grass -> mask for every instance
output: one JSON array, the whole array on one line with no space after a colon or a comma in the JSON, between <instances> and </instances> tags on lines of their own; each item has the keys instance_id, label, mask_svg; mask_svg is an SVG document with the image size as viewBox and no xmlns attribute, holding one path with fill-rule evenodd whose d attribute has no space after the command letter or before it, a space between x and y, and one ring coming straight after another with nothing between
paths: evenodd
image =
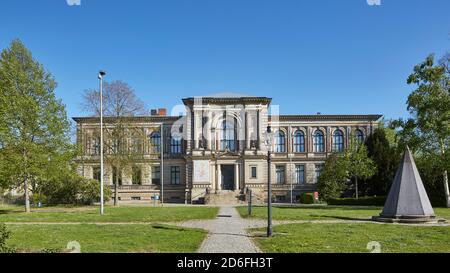
<instances>
[{"instance_id":1,"label":"grass","mask_svg":"<svg viewBox=\"0 0 450 273\"><path fill-rule=\"evenodd\" d=\"M81 224L77 225L9 225L8 228L12 232L12 236L7 242L8 246L16 248L18 252L41 252L44 250L63 251L67 248L67 244L72 241L77 241L81 247L81 252L95 253L98 252L105 253L117 252L121 253L128 252L184 252L191 253L197 250L206 236L206 232L198 229L190 229L166 226L158 226L145 224L131 225L104 225Z\"/></svg>"},{"instance_id":2,"label":"grass","mask_svg":"<svg viewBox=\"0 0 450 273\"><path fill-rule=\"evenodd\" d=\"M362 224L352 223L327 224L309 223L302 224L293 224L277 226L274 227L275 237L268 238L260 237L256 237L256 242L264 252L273 253L281 252L284 253L368 253L367 244L373 240L380 243L382 253L427 253L450 252L450 228L445 226L426 227L384 224L366 223ZM254 229L253 232L264 232L264 229Z\"/></svg>"},{"instance_id":3,"label":"grass","mask_svg":"<svg viewBox=\"0 0 450 273\"><path fill-rule=\"evenodd\" d=\"M63 206L34 209L28 214L23 212L23 207L15 206L0 206L0 222L81 222L83 223L90 222L164 222L179 221L197 219L213 219L217 214L219 208L215 207L170 206L164 207L131 207L127 206L121 207L115 207L109 206L105 207L105 213L103 216L99 215L99 208L94 206L86 207L61 207Z\"/></svg>"},{"instance_id":4,"label":"grass","mask_svg":"<svg viewBox=\"0 0 450 273\"><path fill-rule=\"evenodd\" d=\"M382 207L358 206L312 206L292 207L284 206L282 207L273 207L273 219L276 220L344 220L367 219L380 214ZM267 207L254 207L252 211L252 217L257 218L267 218ZM450 220L450 208L435 208L434 210L436 215ZM239 214L245 218L249 217L247 208L246 206L238 207Z\"/></svg>"}]
</instances>

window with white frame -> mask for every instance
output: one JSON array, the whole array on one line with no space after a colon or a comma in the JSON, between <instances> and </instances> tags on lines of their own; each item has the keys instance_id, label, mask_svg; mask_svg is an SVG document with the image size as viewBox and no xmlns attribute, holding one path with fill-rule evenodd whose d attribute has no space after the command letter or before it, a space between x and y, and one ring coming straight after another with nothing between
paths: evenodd
<instances>
[{"instance_id":1,"label":"window with white frame","mask_svg":"<svg viewBox=\"0 0 450 273\"><path fill-rule=\"evenodd\" d=\"M276 166L276 180L277 184L284 184L285 182L285 166L281 165L277 165L279 166Z\"/></svg>"},{"instance_id":2,"label":"window with white frame","mask_svg":"<svg viewBox=\"0 0 450 273\"><path fill-rule=\"evenodd\" d=\"M305 182L305 165L301 164L295 166L296 183L299 184L304 184Z\"/></svg>"},{"instance_id":3,"label":"window with white frame","mask_svg":"<svg viewBox=\"0 0 450 273\"><path fill-rule=\"evenodd\" d=\"M305 152L305 136L302 130L297 130L294 135L294 152L297 153L301 153Z\"/></svg>"},{"instance_id":4,"label":"window with white frame","mask_svg":"<svg viewBox=\"0 0 450 273\"><path fill-rule=\"evenodd\" d=\"M325 151L324 140L324 135L322 131L321 130L317 130L314 134L313 144L314 148L314 152L317 153L322 153Z\"/></svg>"}]
</instances>

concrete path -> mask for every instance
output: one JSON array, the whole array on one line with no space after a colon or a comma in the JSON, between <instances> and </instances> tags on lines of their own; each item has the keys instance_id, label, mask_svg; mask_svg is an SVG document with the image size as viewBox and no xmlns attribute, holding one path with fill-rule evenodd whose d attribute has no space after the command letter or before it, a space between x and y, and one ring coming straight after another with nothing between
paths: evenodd
<instances>
[{"instance_id":1,"label":"concrete path","mask_svg":"<svg viewBox=\"0 0 450 273\"><path fill-rule=\"evenodd\" d=\"M219 214L215 220L202 220L182 222L177 224L184 227L200 228L208 230L209 234L201 246L198 252L201 253L256 253L261 252L257 246L253 242L246 230L247 229L253 227L259 227L263 225L263 221L247 221L242 218L234 207L230 206L224 206L220 208Z\"/></svg>"}]
</instances>

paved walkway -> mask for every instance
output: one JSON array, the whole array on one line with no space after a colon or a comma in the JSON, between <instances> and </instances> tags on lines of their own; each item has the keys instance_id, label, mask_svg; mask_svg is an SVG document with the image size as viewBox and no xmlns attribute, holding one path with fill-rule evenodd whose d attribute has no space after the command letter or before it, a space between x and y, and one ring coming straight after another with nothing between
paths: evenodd
<instances>
[{"instance_id":1,"label":"paved walkway","mask_svg":"<svg viewBox=\"0 0 450 273\"><path fill-rule=\"evenodd\" d=\"M234 207L230 206L224 206L220 208L218 217L213 220L202 220L181 222L177 224L184 227L202 228L210 231L206 239L201 246L198 252L203 253L256 253L261 252L257 246L253 242L246 230L246 229L254 227L260 227L264 225L263 221L247 221L242 218Z\"/></svg>"}]
</instances>

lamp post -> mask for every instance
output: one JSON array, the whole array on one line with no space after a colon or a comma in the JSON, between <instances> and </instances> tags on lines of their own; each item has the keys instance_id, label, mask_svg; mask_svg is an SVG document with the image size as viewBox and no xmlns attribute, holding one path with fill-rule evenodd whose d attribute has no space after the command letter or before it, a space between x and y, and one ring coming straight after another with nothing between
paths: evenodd
<instances>
[{"instance_id":1,"label":"lamp post","mask_svg":"<svg viewBox=\"0 0 450 273\"><path fill-rule=\"evenodd\" d=\"M103 215L104 213L104 195L103 191L104 181L104 171L103 156L104 158L103 151L103 103L102 99L103 91L103 77L107 74L103 71L100 71L98 77L100 81L100 166L101 170L100 185L100 214Z\"/></svg>"},{"instance_id":2,"label":"lamp post","mask_svg":"<svg viewBox=\"0 0 450 273\"><path fill-rule=\"evenodd\" d=\"M268 220L267 233L267 237L271 237L272 235L272 196L271 175L271 157L273 140L273 136L271 126L267 126L267 131L265 137L265 143L267 147L268 153L267 157L268 171Z\"/></svg>"}]
</instances>

